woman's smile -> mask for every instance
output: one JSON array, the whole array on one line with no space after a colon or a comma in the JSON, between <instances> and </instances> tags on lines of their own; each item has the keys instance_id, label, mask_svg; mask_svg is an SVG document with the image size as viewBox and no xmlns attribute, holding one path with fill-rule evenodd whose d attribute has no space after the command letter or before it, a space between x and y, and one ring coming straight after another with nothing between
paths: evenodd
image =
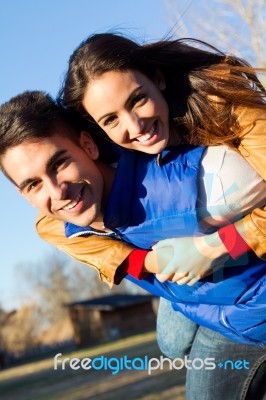
<instances>
[{"instance_id":1,"label":"woman's smile","mask_svg":"<svg viewBox=\"0 0 266 400\"><path fill-rule=\"evenodd\" d=\"M87 112L100 126L114 142L128 149L142 151L151 154L157 154L165 148L168 142L169 134L168 106L160 89L160 85L150 79L139 71L131 70L126 71L112 71L104 73L98 77L92 79L86 89L83 101L83 105Z\"/></svg>"}]
</instances>

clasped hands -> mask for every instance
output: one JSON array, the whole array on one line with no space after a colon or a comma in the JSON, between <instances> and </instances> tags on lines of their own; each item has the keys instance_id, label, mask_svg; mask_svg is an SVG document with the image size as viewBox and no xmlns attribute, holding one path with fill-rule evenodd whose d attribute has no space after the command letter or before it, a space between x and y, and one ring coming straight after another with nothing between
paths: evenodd
<instances>
[{"instance_id":1,"label":"clasped hands","mask_svg":"<svg viewBox=\"0 0 266 400\"><path fill-rule=\"evenodd\" d=\"M158 273L156 275L161 282L168 280L178 283L179 285L186 284L191 286L204 277L210 274L224 266L225 262L229 259L229 255L217 232L209 235L193 237L185 237L162 240L152 247L156 255L157 269Z\"/></svg>"}]
</instances>

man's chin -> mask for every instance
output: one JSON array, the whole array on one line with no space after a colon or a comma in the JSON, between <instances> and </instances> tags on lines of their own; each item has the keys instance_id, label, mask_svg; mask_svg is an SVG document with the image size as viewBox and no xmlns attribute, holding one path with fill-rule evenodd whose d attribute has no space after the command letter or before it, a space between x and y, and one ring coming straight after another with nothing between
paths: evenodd
<instances>
[{"instance_id":1,"label":"man's chin","mask_svg":"<svg viewBox=\"0 0 266 400\"><path fill-rule=\"evenodd\" d=\"M67 222L77 226L79 226L83 228L90 226L90 222L86 221L81 221L78 219L76 220L71 220L67 221Z\"/></svg>"},{"instance_id":2,"label":"man's chin","mask_svg":"<svg viewBox=\"0 0 266 400\"><path fill-rule=\"evenodd\" d=\"M91 212L88 213L84 212L85 213L74 215L67 215L67 213L62 214L57 216L61 221L73 224L74 225L82 227L87 227L91 225L95 221L97 213Z\"/></svg>"}]
</instances>

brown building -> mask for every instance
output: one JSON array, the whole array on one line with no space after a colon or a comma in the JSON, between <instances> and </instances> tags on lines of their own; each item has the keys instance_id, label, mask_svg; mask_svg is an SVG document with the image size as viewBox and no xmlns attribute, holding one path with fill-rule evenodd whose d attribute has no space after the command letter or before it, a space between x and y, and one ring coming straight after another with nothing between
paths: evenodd
<instances>
[{"instance_id":1,"label":"brown building","mask_svg":"<svg viewBox=\"0 0 266 400\"><path fill-rule=\"evenodd\" d=\"M117 294L97 298L90 300L72 303L67 305L69 310L70 316L74 329L75 340L77 345L85 345L106 342L153 330L156 328L156 318L153 305L154 296L148 295L140 295Z\"/></svg>"}]
</instances>

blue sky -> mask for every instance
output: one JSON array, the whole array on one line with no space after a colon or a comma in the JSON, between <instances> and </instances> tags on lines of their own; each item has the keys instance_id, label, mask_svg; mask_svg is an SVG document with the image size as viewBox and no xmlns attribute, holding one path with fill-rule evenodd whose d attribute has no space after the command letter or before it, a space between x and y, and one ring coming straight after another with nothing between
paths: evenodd
<instances>
[{"instance_id":1,"label":"blue sky","mask_svg":"<svg viewBox=\"0 0 266 400\"><path fill-rule=\"evenodd\" d=\"M206 0L176 0L172 2L168 0L0 0L0 50L1 58L0 91L0 103L2 104L13 96L25 90L45 90L55 97L66 69L69 56L82 40L91 34L111 30L118 30L141 40L157 40L167 35L171 30L171 25L175 23L174 17L176 14L174 6L178 4L179 14L182 20L177 23L178 28L182 28L182 21L188 21L192 22L190 35L205 39L192 31L195 19L202 18L202 14L209 4ZM20 266L30 263L36 266L55 250L39 238L35 232L34 223L37 213L16 191L14 187L0 174L0 188L1 192L0 213L1 226L0 233L1 256L0 261L0 307L9 308L15 307L20 303L21 297L20 290L23 286L19 274ZM217 8L211 14L213 20L207 22L212 26L216 27L221 18ZM230 51L237 51L238 40L230 44ZM239 20L237 24L242 35L244 27ZM241 55L248 58L249 52L246 47ZM236 15L227 13L236 24ZM215 40L215 37L207 37L207 41ZM223 3L217 3L225 12ZM220 47L218 43L211 43Z\"/></svg>"},{"instance_id":2,"label":"blue sky","mask_svg":"<svg viewBox=\"0 0 266 400\"><path fill-rule=\"evenodd\" d=\"M0 100L1 104L20 92L27 90L44 90L55 96L58 90L69 56L77 45L86 37L92 33L106 31L111 29L122 30L137 38L147 40L158 39L168 33L170 25L169 11L163 0L12 0L0 0L0 45L1 63L0 86ZM0 305L6 308L16 307L20 300L20 285L19 267L29 262L38 265L53 249L38 238L34 228L34 223L36 212L16 191L16 190L1 174L0 178L1 200L0 214L1 224L0 242L1 246L0 269Z\"/></svg>"}]
</instances>

